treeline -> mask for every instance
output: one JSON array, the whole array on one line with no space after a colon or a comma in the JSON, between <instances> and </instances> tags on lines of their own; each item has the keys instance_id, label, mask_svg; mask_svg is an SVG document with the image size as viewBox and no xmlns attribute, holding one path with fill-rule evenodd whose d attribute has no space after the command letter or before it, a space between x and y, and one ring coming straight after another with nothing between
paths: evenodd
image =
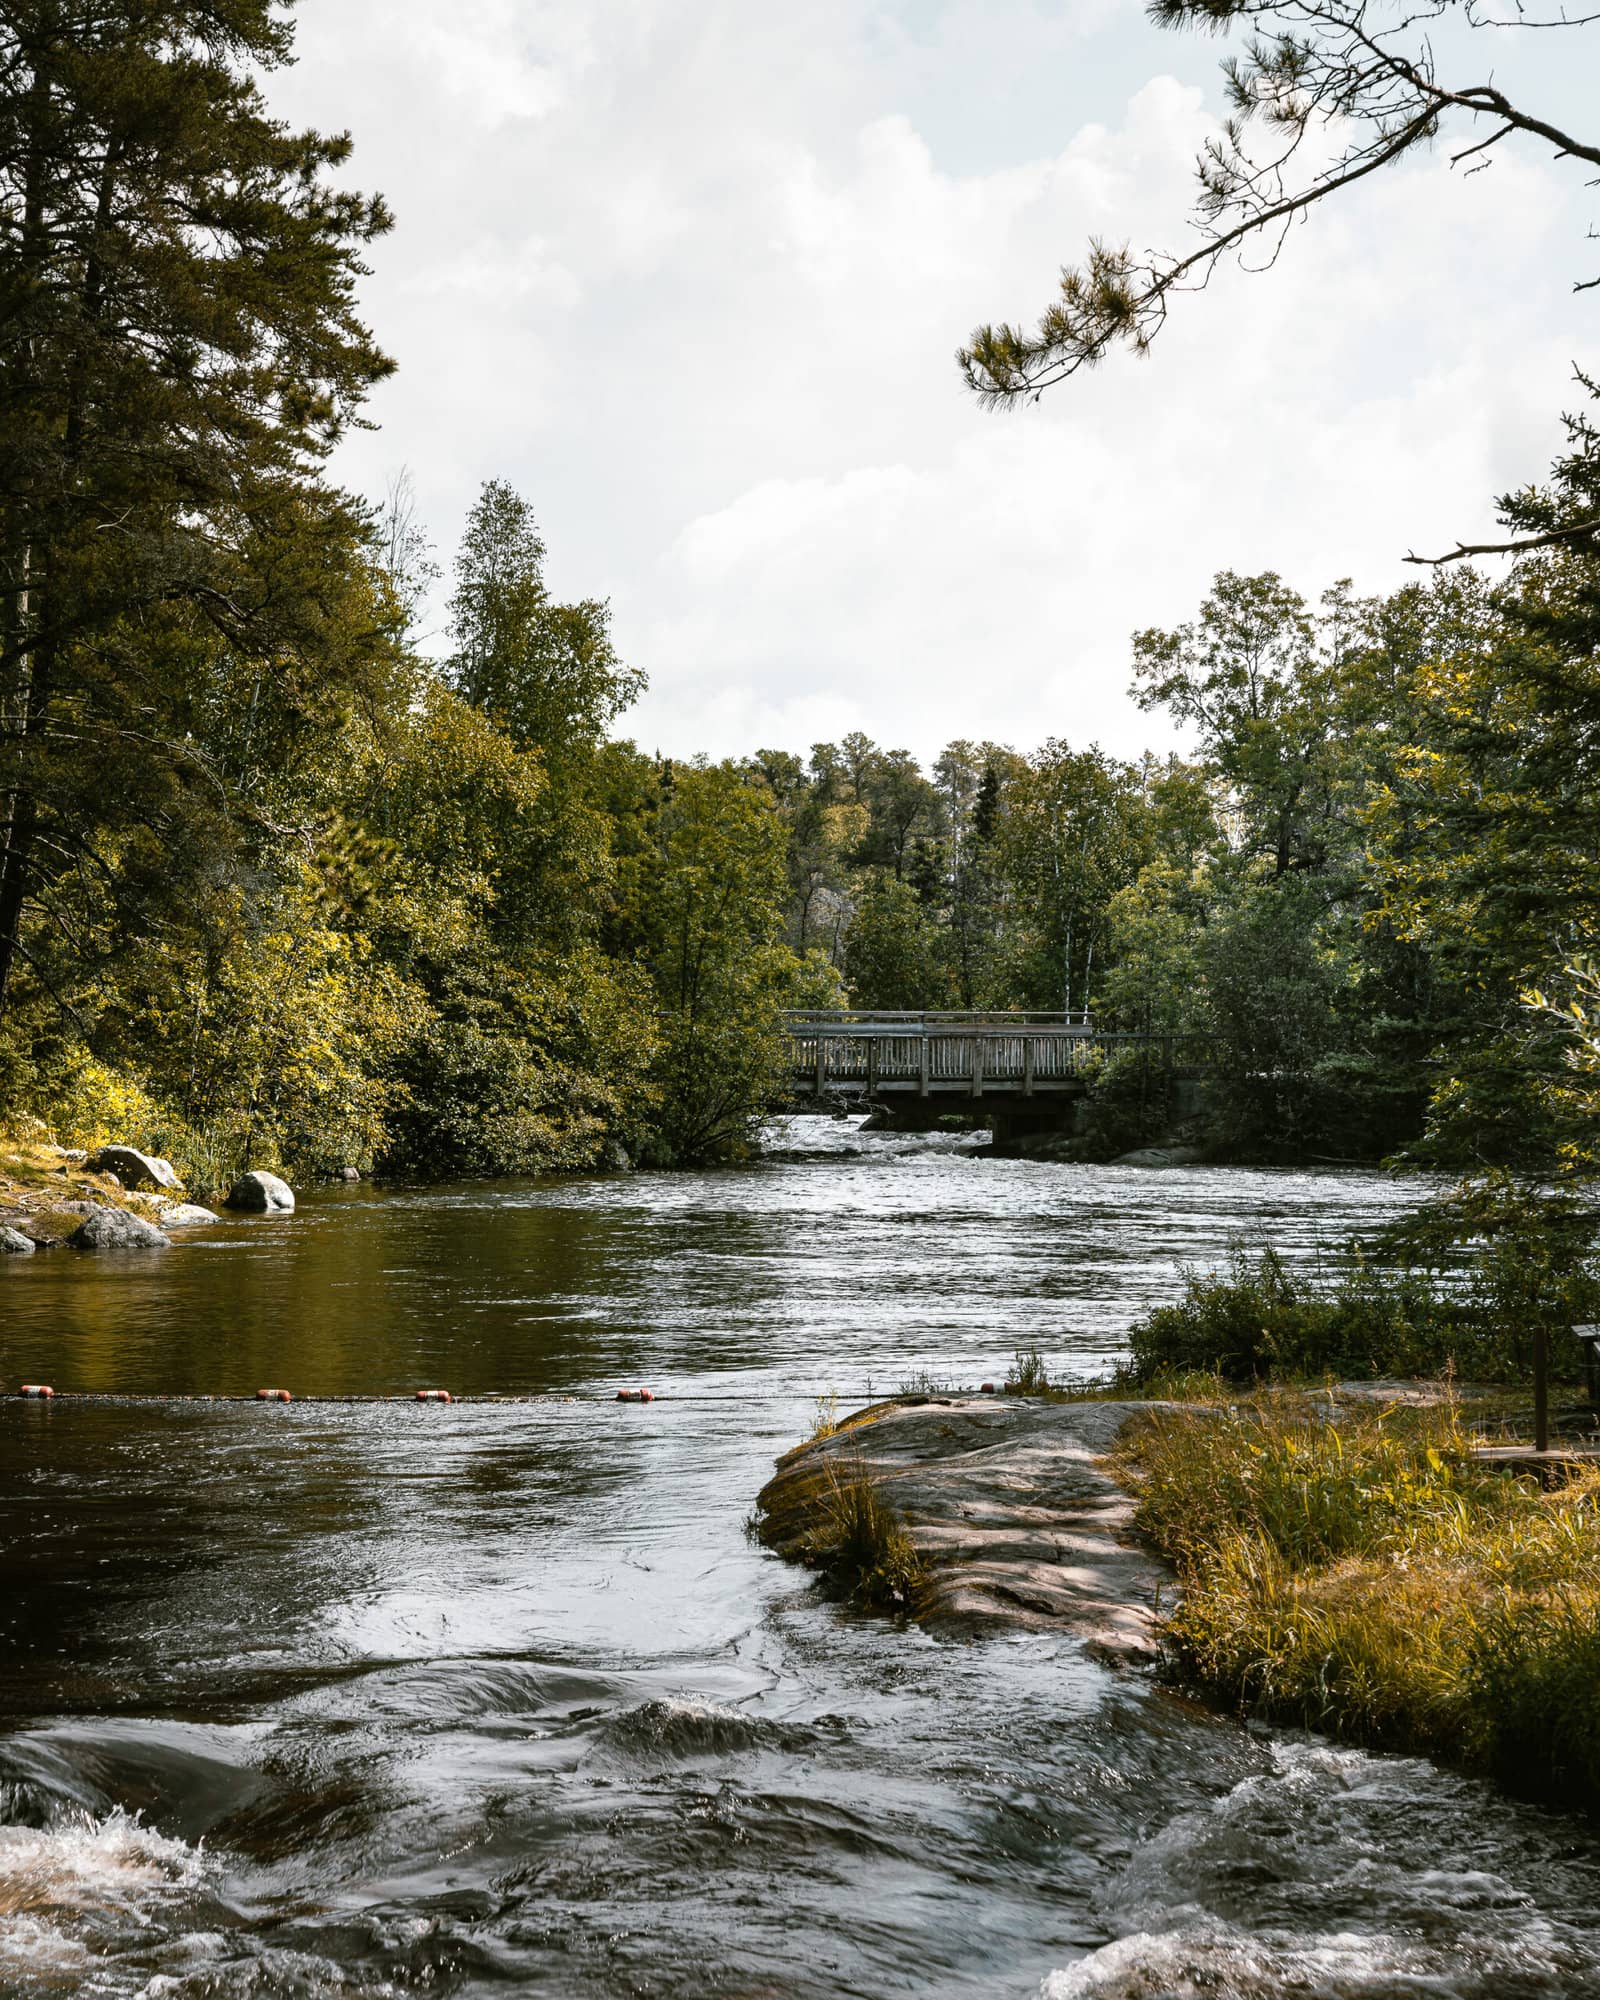
<instances>
[{"instance_id":1,"label":"treeline","mask_svg":"<svg viewBox=\"0 0 1600 2000\"><path fill-rule=\"evenodd\" d=\"M789 826L788 941L795 950L825 948L857 1005L900 1008L1088 1008L1097 1027L1155 1038L1113 1057L1097 1089L1096 1131L1102 1147L1151 1136L1173 1116L1172 1073L1202 1065L1210 1074L1201 1137L1237 1157L1374 1159L1397 1151L1463 1168L1552 1166L1590 1144L1584 1020L1600 895L1600 561L1560 534L1495 588L1471 568L1448 568L1385 598L1362 598L1341 582L1310 604L1275 575L1221 575L1191 624L1133 638L1133 693L1186 728L1193 756L1128 762L1054 741L1028 756L996 744L953 743L929 772L858 737L798 757L766 751L748 763ZM1590 431L1573 420L1574 453L1518 512L1546 530L1595 512Z\"/></svg>"},{"instance_id":2,"label":"treeline","mask_svg":"<svg viewBox=\"0 0 1600 2000\"><path fill-rule=\"evenodd\" d=\"M327 459L391 364L354 310L366 247L390 226L384 203L344 184L348 139L291 130L269 115L258 80L292 53L289 21L265 0L164 0L135 10L20 4L0 16L0 1122L69 1138L124 1137L174 1157L195 1188L219 1185L245 1164L443 1174L594 1165L627 1150L656 1159L700 1158L738 1147L767 1081L774 1002L811 991L781 935L782 837L770 807L732 768L666 768L606 736L640 682L614 655L603 604L555 600L528 508L502 484L485 488L458 553L447 658L426 657L412 627L429 564L403 490L373 510L329 481Z\"/></svg>"},{"instance_id":3,"label":"treeline","mask_svg":"<svg viewBox=\"0 0 1600 2000\"><path fill-rule=\"evenodd\" d=\"M319 639L364 662L350 686L322 684L312 716L295 715L279 662L241 661L218 646L175 688L165 659L139 660L148 713L172 760L140 811L84 833L98 801L72 790L73 840L46 814L0 1045L7 1105L70 1137L132 1133L212 1187L249 1162L315 1175L347 1165L413 1175L478 1175L715 1158L739 1151L773 1084L777 1009L839 997L828 965L793 952L783 940L784 833L768 797L733 765L665 763L605 734L641 683L615 656L604 604L556 602L544 581L544 549L525 501L491 481L471 514L455 568L449 656L435 663L415 648L410 621L431 567L402 483L364 536L351 538ZM119 746L109 729L96 769L133 789L148 741Z\"/></svg>"},{"instance_id":4,"label":"treeline","mask_svg":"<svg viewBox=\"0 0 1600 2000\"><path fill-rule=\"evenodd\" d=\"M931 768L860 738L718 764L657 760L612 735L643 683L616 654L604 604L556 598L529 504L501 481L484 487L453 563L448 632L424 646L416 619L437 575L404 484L370 507L329 481L327 459L390 364L353 309L365 249L390 218L339 180L349 144L273 121L257 79L289 55L289 27L258 0L176 0L131 12L19 5L0 18L0 1121L72 1138L124 1137L170 1155L203 1188L249 1164L449 1176L737 1155L780 1080L784 1005L1063 1009L1140 1037L1105 1062L1087 1146L1112 1151L1170 1125L1178 1070L1205 1066L1204 1140L1235 1157L1369 1159L1400 1149L1481 1169L1570 1169L1588 1158L1600 776L1600 452L1583 416L1548 484L1503 503L1533 547L1497 587L1462 569L1377 600L1339 584L1309 605L1276 576L1223 576L1191 625L1133 640L1137 698L1185 725L1192 755L1127 763L1090 749L955 742Z\"/></svg>"}]
</instances>

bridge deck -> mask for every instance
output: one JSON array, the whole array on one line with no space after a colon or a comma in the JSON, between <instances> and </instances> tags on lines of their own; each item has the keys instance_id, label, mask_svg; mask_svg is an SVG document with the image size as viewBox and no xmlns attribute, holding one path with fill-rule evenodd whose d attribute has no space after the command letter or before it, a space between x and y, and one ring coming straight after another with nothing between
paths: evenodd
<instances>
[{"instance_id":1,"label":"bridge deck","mask_svg":"<svg viewBox=\"0 0 1600 2000\"><path fill-rule=\"evenodd\" d=\"M872 1014L840 1012L788 1015L792 1083L797 1096L1037 1096L1081 1094L1113 1049L1148 1038L1095 1032L1082 1016L973 1014Z\"/></svg>"}]
</instances>

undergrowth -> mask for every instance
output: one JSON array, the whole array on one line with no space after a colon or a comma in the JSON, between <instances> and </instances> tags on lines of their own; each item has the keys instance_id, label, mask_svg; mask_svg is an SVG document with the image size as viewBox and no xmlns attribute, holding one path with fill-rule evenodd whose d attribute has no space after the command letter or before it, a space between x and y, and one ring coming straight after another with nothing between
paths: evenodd
<instances>
[{"instance_id":1,"label":"undergrowth","mask_svg":"<svg viewBox=\"0 0 1600 2000\"><path fill-rule=\"evenodd\" d=\"M1359 1261L1335 1280L1292 1268L1268 1246L1255 1253L1236 1248L1225 1271L1187 1272L1182 1299L1152 1310L1130 1330L1130 1358L1123 1372L1128 1384L1145 1390L1154 1377L1212 1370L1235 1382L1337 1375L1358 1378L1437 1375L1452 1367L1460 1380L1509 1381L1526 1377L1531 1361L1530 1327L1536 1314L1548 1324L1553 1378L1575 1381L1582 1375L1582 1352L1570 1325L1600 1313L1600 1296L1586 1267L1576 1264L1564 1275L1559 1297L1533 1298L1507 1282L1507 1254L1492 1255L1451 1283L1434 1270L1384 1268Z\"/></svg>"},{"instance_id":2,"label":"undergrowth","mask_svg":"<svg viewBox=\"0 0 1600 2000\"><path fill-rule=\"evenodd\" d=\"M1336 1424L1304 1397L1277 1390L1244 1407L1153 1412L1130 1423L1118 1457L1137 1498L1137 1525L1178 1567L1182 1593L1162 1632L1168 1676L1239 1711L1325 1731L1363 1744L1432 1755L1490 1774L1514 1789L1590 1809L1600 1806L1600 1473L1585 1473L1553 1492L1474 1463L1456 1406L1341 1415Z\"/></svg>"}]
</instances>

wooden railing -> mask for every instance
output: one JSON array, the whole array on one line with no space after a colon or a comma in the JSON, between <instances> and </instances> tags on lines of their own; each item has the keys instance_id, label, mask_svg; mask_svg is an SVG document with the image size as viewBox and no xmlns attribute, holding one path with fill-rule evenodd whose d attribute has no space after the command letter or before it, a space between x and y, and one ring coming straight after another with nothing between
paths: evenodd
<instances>
[{"instance_id":1,"label":"wooden railing","mask_svg":"<svg viewBox=\"0 0 1600 2000\"><path fill-rule=\"evenodd\" d=\"M1096 1032L1084 1016L1010 1014L813 1013L786 1016L792 1055L792 1077L797 1094L821 1097L835 1092L982 1096L987 1094L1030 1095L1080 1089L1114 1051L1132 1045L1149 1045L1152 1038L1129 1034Z\"/></svg>"}]
</instances>

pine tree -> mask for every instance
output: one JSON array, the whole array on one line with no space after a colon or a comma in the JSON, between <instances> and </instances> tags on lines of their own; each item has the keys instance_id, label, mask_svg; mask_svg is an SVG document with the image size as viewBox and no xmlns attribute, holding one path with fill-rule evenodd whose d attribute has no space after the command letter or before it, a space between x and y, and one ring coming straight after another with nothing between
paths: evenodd
<instances>
[{"instance_id":1,"label":"pine tree","mask_svg":"<svg viewBox=\"0 0 1600 2000\"><path fill-rule=\"evenodd\" d=\"M330 605L367 531L361 512L323 481L323 460L389 366L355 313L362 248L390 225L383 202L332 185L351 148L347 137L294 131L269 115L256 78L289 59L291 28L268 0L4 0L0 24L0 1019L19 963L33 963L24 918L72 928L66 902L74 877L116 878L121 830L156 827L192 799L237 793L236 776L199 726L222 676L250 686L249 719L287 739L326 723L331 679L358 671L364 648L329 638Z\"/></svg>"}]
</instances>

